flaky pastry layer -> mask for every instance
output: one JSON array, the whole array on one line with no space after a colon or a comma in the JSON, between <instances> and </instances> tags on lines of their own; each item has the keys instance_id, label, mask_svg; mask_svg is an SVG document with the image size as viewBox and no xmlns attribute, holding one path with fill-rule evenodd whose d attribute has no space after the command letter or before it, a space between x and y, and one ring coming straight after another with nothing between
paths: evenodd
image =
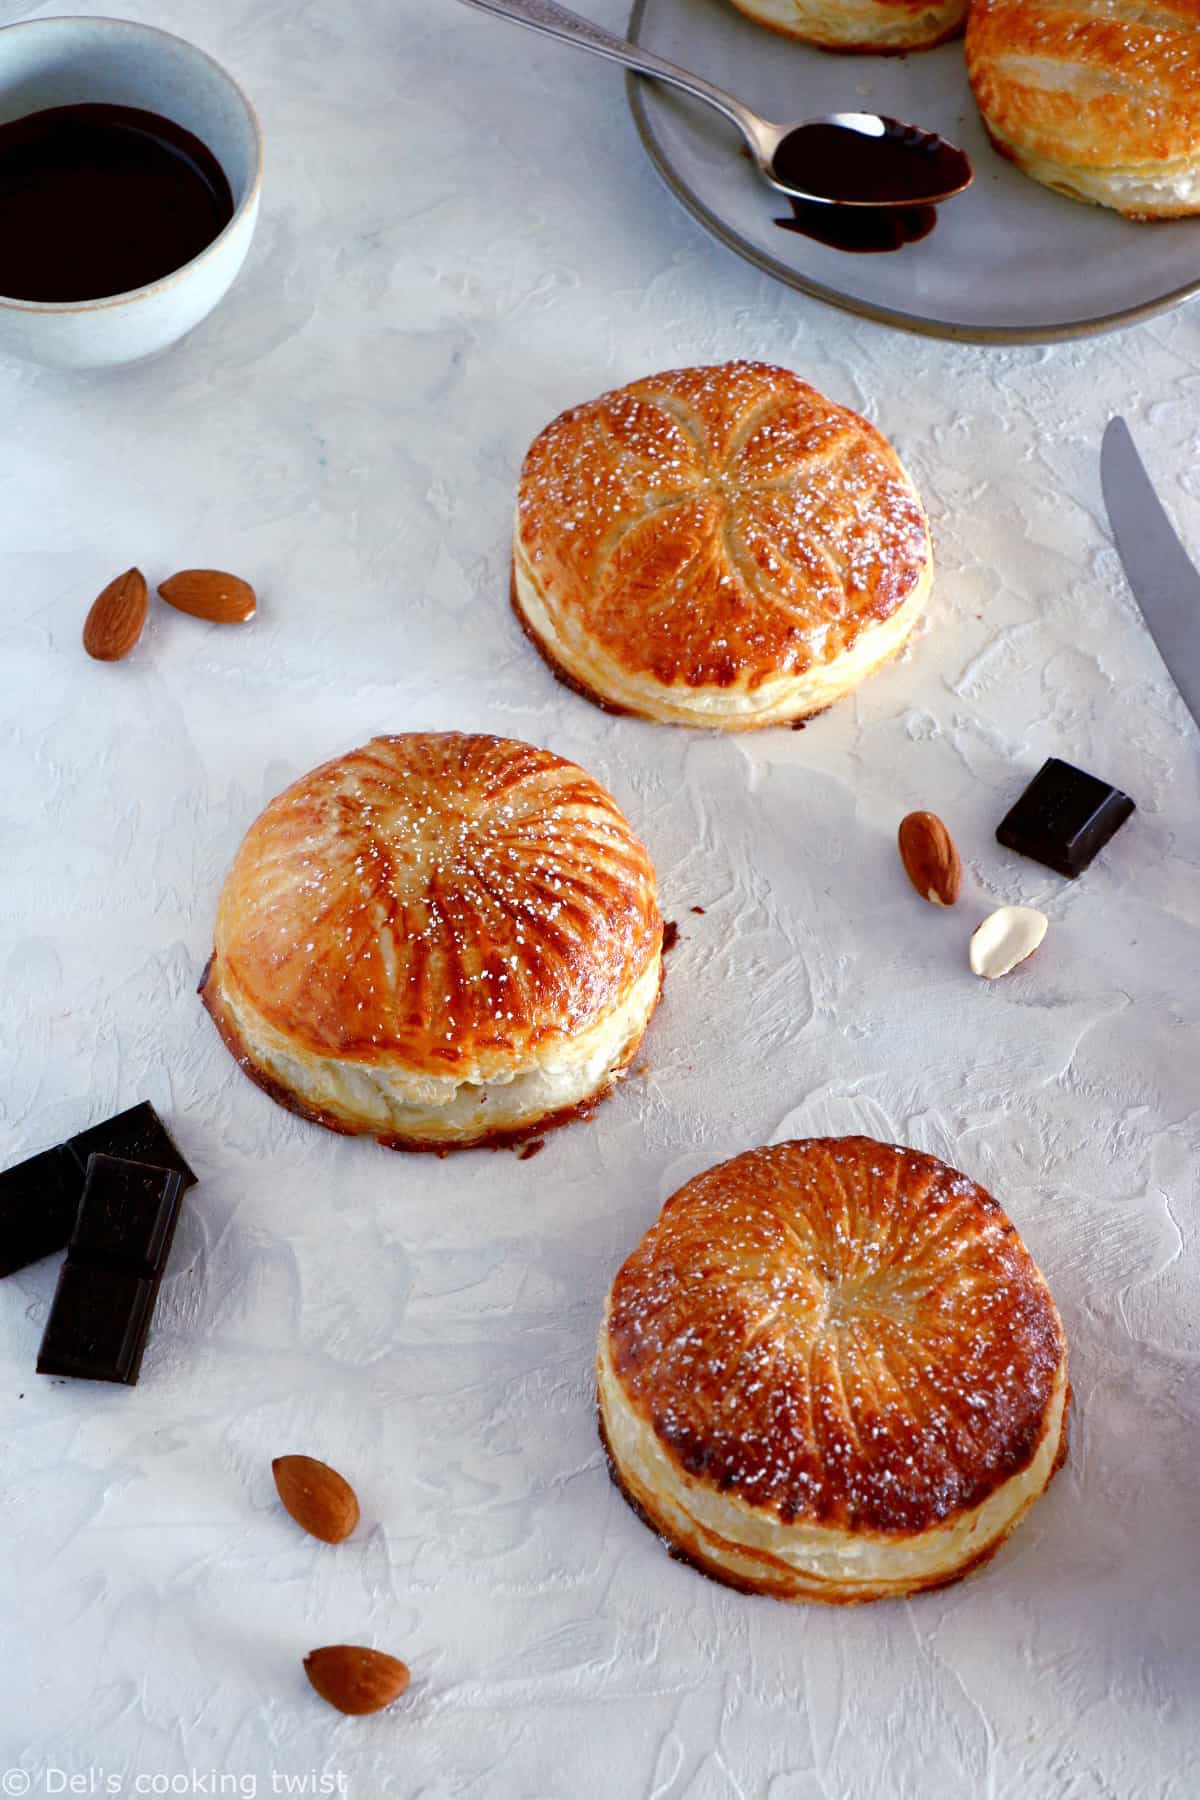
<instances>
[{"instance_id":1,"label":"flaky pastry layer","mask_svg":"<svg viewBox=\"0 0 1200 1800\"><path fill-rule=\"evenodd\" d=\"M259 1014L247 999L222 982L219 965L213 964L203 990L205 1002L234 1054L253 1079L300 1112L338 1130L371 1135L398 1146L453 1147L513 1138L582 1108L608 1091L630 1065L657 1003L662 981L661 956L653 960L625 1000L585 1032L544 1044L535 1060L475 1081L423 1074L391 1058L371 1062L313 1055L296 1046Z\"/></svg>"},{"instance_id":2,"label":"flaky pastry layer","mask_svg":"<svg viewBox=\"0 0 1200 1800\"><path fill-rule=\"evenodd\" d=\"M850 648L829 663L816 662L801 674L775 676L753 688L679 685L669 687L628 669L596 642L587 640L570 618L550 611L540 591L535 572L519 548L513 562L513 604L520 618L549 661L589 695L612 708L665 723L733 731L751 730L808 719L846 696L899 652L925 610L932 586L932 567L926 570L910 598L888 618L863 630Z\"/></svg>"},{"instance_id":3,"label":"flaky pastry layer","mask_svg":"<svg viewBox=\"0 0 1200 1800\"><path fill-rule=\"evenodd\" d=\"M931 48L961 32L967 11L967 0L940 0L936 5L924 0L831 0L733 0L739 11L756 22L784 35L828 49L866 53L893 53Z\"/></svg>"},{"instance_id":4,"label":"flaky pastry layer","mask_svg":"<svg viewBox=\"0 0 1200 1800\"><path fill-rule=\"evenodd\" d=\"M968 75L985 124L997 148L1031 178L1071 198L1116 210L1133 219L1174 218L1200 213L1200 23L1193 0L973 0L965 45Z\"/></svg>"},{"instance_id":5,"label":"flaky pastry layer","mask_svg":"<svg viewBox=\"0 0 1200 1800\"><path fill-rule=\"evenodd\" d=\"M1200 214L1200 155L1183 159L1174 164L1137 167L1089 168L1030 153L994 128L989 129L994 146L1029 178L1078 202L1109 208L1134 221L1169 220Z\"/></svg>"},{"instance_id":6,"label":"flaky pastry layer","mask_svg":"<svg viewBox=\"0 0 1200 1800\"><path fill-rule=\"evenodd\" d=\"M927 600L933 574L928 521L913 483L893 449L865 419L829 401L789 370L762 363L734 362L650 376L563 413L538 435L523 462L514 527L512 598L529 636L567 680L604 705L670 723L740 730L807 717L847 693L900 647Z\"/></svg>"},{"instance_id":7,"label":"flaky pastry layer","mask_svg":"<svg viewBox=\"0 0 1200 1800\"><path fill-rule=\"evenodd\" d=\"M246 834L222 889L204 997L224 1039L244 1068L276 1099L333 1128L416 1145L491 1141L580 1107L601 1093L628 1063L655 1005L661 981L662 924L652 863L610 794L581 768L545 750L509 739L457 733L411 733L379 738L310 772L273 799Z\"/></svg>"},{"instance_id":8,"label":"flaky pastry layer","mask_svg":"<svg viewBox=\"0 0 1200 1800\"><path fill-rule=\"evenodd\" d=\"M792 1599L859 1601L904 1594L957 1579L990 1556L1049 1481L1064 1452L1069 1370L1065 1335L1044 1279L999 1204L971 1179L922 1153L857 1137L800 1140L749 1151L696 1177L673 1195L613 1282L597 1353L600 1419L616 1479L641 1513L681 1554L733 1585Z\"/></svg>"},{"instance_id":9,"label":"flaky pastry layer","mask_svg":"<svg viewBox=\"0 0 1200 1800\"><path fill-rule=\"evenodd\" d=\"M1050 1482L1065 1449L1066 1411L1069 1392L1065 1360L1056 1378L1042 1436L1030 1463L976 1507L924 1532L888 1537L797 1520L786 1525L768 1509L750 1507L686 1474L667 1452L650 1424L630 1402L613 1370L606 1334L601 1337L597 1366L599 1407L606 1442L617 1480L655 1530L672 1547L707 1573L742 1589L793 1601L856 1603L898 1597L951 1583L988 1561Z\"/></svg>"}]
</instances>

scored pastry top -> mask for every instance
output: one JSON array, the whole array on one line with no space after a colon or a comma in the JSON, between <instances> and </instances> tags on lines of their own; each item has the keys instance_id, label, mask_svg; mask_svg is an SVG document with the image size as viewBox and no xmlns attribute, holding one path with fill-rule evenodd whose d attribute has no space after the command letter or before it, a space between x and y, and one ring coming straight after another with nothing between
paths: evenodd
<instances>
[{"instance_id":1,"label":"scored pastry top","mask_svg":"<svg viewBox=\"0 0 1200 1800\"><path fill-rule=\"evenodd\" d=\"M582 1030L617 1007L659 954L662 934L653 866L612 796L583 770L548 751L498 737L446 733L384 736L307 774L272 801L248 832L221 893L213 963L224 993L251 1007L304 1052L375 1061L392 1057L413 1070L446 1076L521 1062L546 1041Z\"/></svg>"},{"instance_id":2,"label":"scored pastry top","mask_svg":"<svg viewBox=\"0 0 1200 1800\"><path fill-rule=\"evenodd\" d=\"M1052 1299L1023 1243L998 1203L973 1181L929 1156L859 1137L803 1140L753 1150L698 1176L675 1194L614 1281L606 1330L612 1367L624 1393L686 1475L790 1524L799 1519L870 1534L917 1533L978 1504L1031 1461L1041 1443L1048 1407L1065 1380L1065 1339Z\"/></svg>"},{"instance_id":3,"label":"scored pastry top","mask_svg":"<svg viewBox=\"0 0 1200 1800\"><path fill-rule=\"evenodd\" d=\"M989 125L1005 143L1054 165L1119 173L1200 160L1200 15L1195 0L974 0L969 12L966 51L969 79Z\"/></svg>"},{"instance_id":4,"label":"scored pastry top","mask_svg":"<svg viewBox=\"0 0 1200 1800\"><path fill-rule=\"evenodd\" d=\"M761 363L736 363L678 370L638 381L564 413L540 433L524 460L517 507L517 562L545 599L625 667L667 685L753 688L773 675L802 672L849 650L864 628L889 618L928 578L932 552L923 508L909 477L883 436L858 415L827 400L788 370Z\"/></svg>"}]
</instances>

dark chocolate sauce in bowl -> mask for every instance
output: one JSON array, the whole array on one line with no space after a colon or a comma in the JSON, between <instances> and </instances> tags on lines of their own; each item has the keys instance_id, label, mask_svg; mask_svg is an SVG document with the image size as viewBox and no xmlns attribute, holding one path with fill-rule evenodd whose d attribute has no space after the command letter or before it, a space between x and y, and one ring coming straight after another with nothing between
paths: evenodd
<instances>
[{"instance_id":1,"label":"dark chocolate sauce in bowl","mask_svg":"<svg viewBox=\"0 0 1200 1800\"><path fill-rule=\"evenodd\" d=\"M170 120L143 109L88 102L43 110L0 125L0 296L41 303L95 300L144 287L183 267L213 242L233 217L234 203L228 179L213 153L194 134Z\"/></svg>"}]
</instances>

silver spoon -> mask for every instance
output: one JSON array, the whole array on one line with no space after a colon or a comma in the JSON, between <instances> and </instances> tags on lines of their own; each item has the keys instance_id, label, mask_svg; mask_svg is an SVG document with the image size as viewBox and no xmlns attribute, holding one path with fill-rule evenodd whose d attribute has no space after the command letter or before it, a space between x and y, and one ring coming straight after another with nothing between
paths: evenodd
<instances>
[{"instance_id":1,"label":"silver spoon","mask_svg":"<svg viewBox=\"0 0 1200 1800\"><path fill-rule=\"evenodd\" d=\"M830 113L795 125L778 125L760 117L733 96L708 81L613 34L551 0L463 0L465 4L527 26L675 86L716 108L739 128L761 177L782 193L811 203L865 207L912 207L937 204L966 189L974 174L966 154L939 136L871 112ZM841 175L842 192L819 191L811 185L813 169L797 175L806 151L820 165L828 166L831 181Z\"/></svg>"}]
</instances>

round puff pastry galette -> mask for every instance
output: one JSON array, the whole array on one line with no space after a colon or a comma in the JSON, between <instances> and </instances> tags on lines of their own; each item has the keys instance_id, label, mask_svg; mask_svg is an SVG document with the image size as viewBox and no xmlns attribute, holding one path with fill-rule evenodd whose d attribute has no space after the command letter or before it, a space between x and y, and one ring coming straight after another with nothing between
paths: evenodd
<instances>
[{"instance_id":1,"label":"round puff pastry galette","mask_svg":"<svg viewBox=\"0 0 1200 1800\"><path fill-rule=\"evenodd\" d=\"M1061 1323L1043 1278L999 1204L967 1177L919 1152L853 1137L802 1140L747 1152L695 1178L675 1194L613 1283L599 1346L598 1387L602 1430L616 1480L638 1511L676 1554L729 1585L790 1600L853 1602L905 1595L954 1581L989 1558L1048 1483L1066 1454L1067 1348Z\"/></svg>"},{"instance_id":2,"label":"round puff pastry galette","mask_svg":"<svg viewBox=\"0 0 1200 1800\"><path fill-rule=\"evenodd\" d=\"M433 1149L516 1140L587 1108L630 1064L660 995L663 931L652 864L611 795L582 769L547 751L502 738L451 733L384 736L307 774L270 803L248 832L220 895L213 954L200 991L226 1043L247 1074L286 1106L338 1132L368 1133L396 1148Z\"/></svg>"},{"instance_id":3,"label":"round puff pastry galette","mask_svg":"<svg viewBox=\"0 0 1200 1800\"><path fill-rule=\"evenodd\" d=\"M1168 218L1200 213L1200 7L1195 0L972 0L966 40L967 73L994 145L1032 178L1072 198L1113 208L1133 219Z\"/></svg>"},{"instance_id":4,"label":"round puff pastry galette","mask_svg":"<svg viewBox=\"0 0 1200 1800\"><path fill-rule=\"evenodd\" d=\"M919 496L894 452L875 429L856 414L827 400L789 371L757 362L675 370L631 384L562 414L536 437L519 479L511 599L528 634L563 679L603 706L671 723L738 730L804 719L847 693L902 646L925 604L933 576L929 531Z\"/></svg>"},{"instance_id":5,"label":"round puff pastry galette","mask_svg":"<svg viewBox=\"0 0 1200 1800\"><path fill-rule=\"evenodd\" d=\"M830 50L884 54L931 48L960 33L967 10L967 0L733 0L739 11L759 24L777 32Z\"/></svg>"}]
</instances>

